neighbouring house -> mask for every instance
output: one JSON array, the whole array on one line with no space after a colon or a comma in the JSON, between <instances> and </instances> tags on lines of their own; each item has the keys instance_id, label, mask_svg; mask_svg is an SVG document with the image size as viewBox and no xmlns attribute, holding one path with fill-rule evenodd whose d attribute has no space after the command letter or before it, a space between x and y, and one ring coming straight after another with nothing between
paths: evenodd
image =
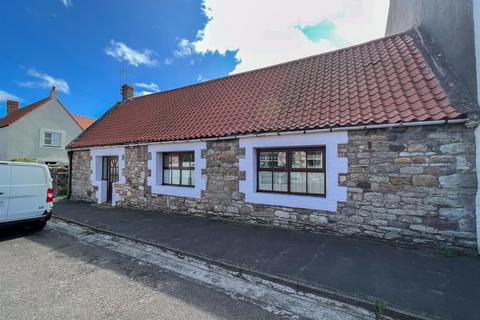
<instances>
[{"instance_id":1,"label":"neighbouring house","mask_svg":"<svg viewBox=\"0 0 480 320\"><path fill-rule=\"evenodd\" d=\"M478 0L443 0L440 2L437 0L390 0L389 10L386 29L386 36L406 31L414 27L422 27L428 34L439 48L439 50L446 58L448 62L453 68L468 89L474 96L479 94L477 76L478 71L475 64L480 62L476 57L480 51L480 46L474 38L480 36L475 30L475 24L480 24L480 9L478 5ZM473 2L477 2L475 6Z\"/></svg>"},{"instance_id":2,"label":"neighbouring house","mask_svg":"<svg viewBox=\"0 0 480 320\"><path fill-rule=\"evenodd\" d=\"M79 124L82 129L83 130L87 129L89 126L93 124L96 120L95 118L87 117L85 116L72 114L73 117L75 121Z\"/></svg>"},{"instance_id":3,"label":"neighbouring house","mask_svg":"<svg viewBox=\"0 0 480 320\"><path fill-rule=\"evenodd\" d=\"M68 158L65 146L77 136L92 123L95 119L82 116L72 115L58 98L55 88L52 88L49 96L31 104L20 108L19 102L8 100L6 103L6 115L0 119L0 160L30 159L41 163L54 164L68 164Z\"/></svg>"},{"instance_id":4,"label":"neighbouring house","mask_svg":"<svg viewBox=\"0 0 480 320\"><path fill-rule=\"evenodd\" d=\"M475 198L477 190L474 129L477 124L477 105L425 33L417 29L412 30L348 48L145 96L135 97L132 86L122 85L122 100L105 113L98 121L67 146L72 158L71 199L129 207L224 217L237 220L355 236L364 236L417 245L447 246L471 250L477 247Z\"/></svg>"}]
</instances>

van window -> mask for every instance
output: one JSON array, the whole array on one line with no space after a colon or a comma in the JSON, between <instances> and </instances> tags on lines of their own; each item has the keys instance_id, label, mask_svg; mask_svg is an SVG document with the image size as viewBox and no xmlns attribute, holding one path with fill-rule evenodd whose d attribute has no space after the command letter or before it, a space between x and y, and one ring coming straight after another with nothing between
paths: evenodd
<instances>
[{"instance_id":1,"label":"van window","mask_svg":"<svg viewBox=\"0 0 480 320\"><path fill-rule=\"evenodd\" d=\"M11 185L30 185L35 184L46 185L46 178L44 170L42 167L30 166L11 166Z\"/></svg>"}]
</instances>

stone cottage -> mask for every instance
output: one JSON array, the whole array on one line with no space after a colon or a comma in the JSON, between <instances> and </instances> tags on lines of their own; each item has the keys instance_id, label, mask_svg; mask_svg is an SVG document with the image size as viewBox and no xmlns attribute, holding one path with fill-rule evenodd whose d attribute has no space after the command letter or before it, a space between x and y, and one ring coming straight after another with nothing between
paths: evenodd
<instances>
[{"instance_id":1,"label":"stone cottage","mask_svg":"<svg viewBox=\"0 0 480 320\"><path fill-rule=\"evenodd\" d=\"M472 250L477 247L475 198L477 189L475 170L475 104L426 35L416 29L349 48L140 97L134 97L133 88L127 85L122 86L122 99L68 146L72 166L71 199L179 213L225 217L237 220L355 236L364 236L417 245L448 246Z\"/></svg>"}]
</instances>

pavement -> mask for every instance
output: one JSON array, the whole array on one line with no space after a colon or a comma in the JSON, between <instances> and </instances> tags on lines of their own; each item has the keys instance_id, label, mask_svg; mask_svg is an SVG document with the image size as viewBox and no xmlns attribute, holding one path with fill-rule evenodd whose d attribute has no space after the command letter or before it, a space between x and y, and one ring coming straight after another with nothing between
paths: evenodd
<instances>
[{"instance_id":1,"label":"pavement","mask_svg":"<svg viewBox=\"0 0 480 320\"><path fill-rule=\"evenodd\" d=\"M11 228L8 232L3 228L0 235L0 319L175 319L275 319L290 318L269 312L258 306L229 296L223 293L154 266L96 245L91 245L48 227L44 231L35 233Z\"/></svg>"},{"instance_id":2,"label":"pavement","mask_svg":"<svg viewBox=\"0 0 480 320\"><path fill-rule=\"evenodd\" d=\"M377 241L363 240L256 225L236 223L219 219L195 217L195 216L121 208L107 208L82 202L65 201L55 203L54 216L133 239L156 245L209 261L296 285L302 290L308 290L344 301L360 304L368 302L383 303L394 316L406 318L415 316L436 319L477 319L480 312L480 258L473 256L448 256L439 252L422 249L403 248Z\"/></svg>"}]
</instances>

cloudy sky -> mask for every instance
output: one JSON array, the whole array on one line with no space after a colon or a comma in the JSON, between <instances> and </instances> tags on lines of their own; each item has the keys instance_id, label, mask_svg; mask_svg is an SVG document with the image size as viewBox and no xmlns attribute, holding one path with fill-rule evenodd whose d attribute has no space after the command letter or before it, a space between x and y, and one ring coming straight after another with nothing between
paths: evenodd
<instances>
[{"instance_id":1,"label":"cloudy sky","mask_svg":"<svg viewBox=\"0 0 480 320\"><path fill-rule=\"evenodd\" d=\"M119 89L121 81L134 84L137 94L147 94L224 76L350 46L384 36L389 0L197 0L130 1L124 0L50 0L32 1L0 1L0 40L0 117L4 115L6 99L18 100L24 105L45 97L53 84L60 92L60 98L73 113L98 117L120 98Z\"/></svg>"}]
</instances>

